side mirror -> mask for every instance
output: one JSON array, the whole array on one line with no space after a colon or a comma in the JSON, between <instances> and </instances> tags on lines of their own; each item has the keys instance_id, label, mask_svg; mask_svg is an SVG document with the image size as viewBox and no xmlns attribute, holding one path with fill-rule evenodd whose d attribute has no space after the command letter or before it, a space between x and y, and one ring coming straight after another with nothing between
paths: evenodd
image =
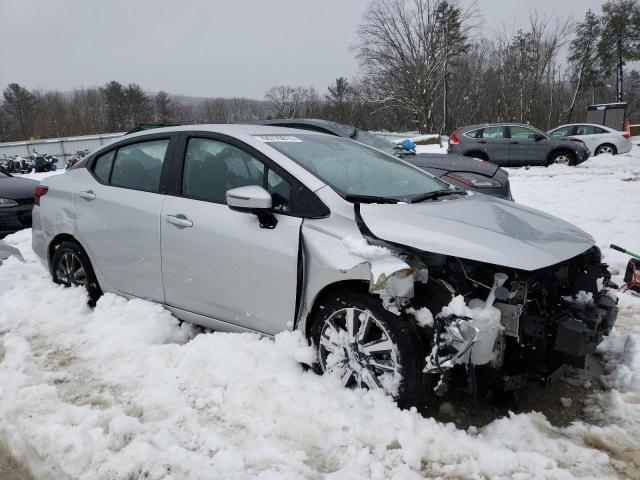
<instances>
[{"instance_id":1,"label":"side mirror","mask_svg":"<svg viewBox=\"0 0 640 480\"><path fill-rule=\"evenodd\" d=\"M226 193L226 202L229 208L236 211L254 214L258 216L261 228L273 229L277 224L277 220L274 214L270 210L272 207L272 197L263 187L255 185L251 185L228 190Z\"/></svg>"},{"instance_id":2,"label":"side mirror","mask_svg":"<svg viewBox=\"0 0 640 480\"><path fill-rule=\"evenodd\" d=\"M535 134L534 137L534 139L536 142L542 140L546 138L546 137L542 136L544 135L539 134Z\"/></svg>"}]
</instances>

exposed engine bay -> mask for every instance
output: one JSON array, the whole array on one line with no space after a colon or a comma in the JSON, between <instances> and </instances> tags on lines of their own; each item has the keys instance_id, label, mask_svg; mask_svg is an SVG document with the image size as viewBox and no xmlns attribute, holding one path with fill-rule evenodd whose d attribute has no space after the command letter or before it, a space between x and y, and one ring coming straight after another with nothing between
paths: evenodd
<instances>
[{"instance_id":1,"label":"exposed engine bay","mask_svg":"<svg viewBox=\"0 0 640 480\"><path fill-rule=\"evenodd\" d=\"M371 278L370 292L380 295L387 309L401 316L426 308L434 315L432 325L423 325L419 330L429 351L424 372L437 376L435 392L443 395L456 378L468 382L471 375L475 387L477 367L477 381L498 392L512 392L522 387L530 379L547 385L562 376L568 365L584 369L586 355L593 353L605 335L609 334L617 318L617 298L610 288L610 274L598 247L594 246L575 257L541 269L527 271L444 255L425 252L376 238L361 220L359 226L364 237L371 243L386 247L410 268L398 268L396 272Z\"/></svg>"}]
</instances>

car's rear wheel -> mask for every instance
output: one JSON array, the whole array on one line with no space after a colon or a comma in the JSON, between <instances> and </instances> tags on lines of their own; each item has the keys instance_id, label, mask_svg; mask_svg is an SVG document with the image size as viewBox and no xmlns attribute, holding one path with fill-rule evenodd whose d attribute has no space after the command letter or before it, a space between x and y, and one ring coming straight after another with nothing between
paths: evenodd
<instances>
[{"instance_id":1,"label":"car's rear wheel","mask_svg":"<svg viewBox=\"0 0 640 480\"><path fill-rule=\"evenodd\" d=\"M562 164L571 166L575 164L575 155L568 151L560 151L553 154L551 159L550 164Z\"/></svg>"},{"instance_id":2,"label":"car's rear wheel","mask_svg":"<svg viewBox=\"0 0 640 480\"><path fill-rule=\"evenodd\" d=\"M381 390L394 398L400 407L418 406L422 398L425 381L425 375L422 371L425 356L415 326L405 317L393 315L384 309L379 299L363 293L346 291L336 293L331 297L321 301L312 320L310 334L317 349L318 359L315 369L317 373L334 375L339 378L343 386L353 388L366 388L372 390Z\"/></svg>"},{"instance_id":3,"label":"car's rear wheel","mask_svg":"<svg viewBox=\"0 0 640 480\"><path fill-rule=\"evenodd\" d=\"M614 155L618 152L615 146L611 144L603 144L599 146L598 146L595 152L595 155L604 154L609 154Z\"/></svg>"},{"instance_id":4,"label":"car's rear wheel","mask_svg":"<svg viewBox=\"0 0 640 480\"><path fill-rule=\"evenodd\" d=\"M102 293L90 261L83 249L76 242L66 241L60 244L55 250L52 259L51 266L51 270L54 282L68 287L76 286L85 288L88 292L90 305L94 305Z\"/></svg>"}]
</instances>

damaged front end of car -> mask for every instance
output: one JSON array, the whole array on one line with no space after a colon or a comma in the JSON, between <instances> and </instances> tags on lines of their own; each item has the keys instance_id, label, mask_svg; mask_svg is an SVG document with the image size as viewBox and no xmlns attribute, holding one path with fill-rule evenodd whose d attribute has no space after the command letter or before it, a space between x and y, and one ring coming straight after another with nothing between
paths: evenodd
<instances>
[{"instance_id":1,"label":"damaged front end of car","mask_svg":"<svg viewBox=\"0 0 640 480\"><path fill-rule=\"evenodd\" d=\"M586 356L594 352L604 336L609 334L617 318L617 302L607 265L603 263L600 250L595 246L574 257L546 267L530 271L428 252L382 240L371 233L360 220L360 230L369 243L389 249L390 257L401 263L381 274L373 264L369 292L379 295L387 309L400 316L412 317L410 313L426 308L433 314L433 325L421 325L418 329L429 354L425 360L424 372L434 376L434 391L442 396L454 384L475 390L480 385L498 393L514 392L524 386L527 381L536 381L546 385L560 378L568 366L585 368Z\"/></svg>"}]
</instances>

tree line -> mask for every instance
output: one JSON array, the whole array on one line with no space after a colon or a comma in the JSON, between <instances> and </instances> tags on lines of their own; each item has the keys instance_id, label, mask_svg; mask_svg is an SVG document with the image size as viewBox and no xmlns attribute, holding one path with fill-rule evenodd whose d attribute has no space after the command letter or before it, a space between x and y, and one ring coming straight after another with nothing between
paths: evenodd
<instances>
[{"instance_id":1,"label":"tree line","mask_svg":"<svg viewBox=\"0 0 640 480\"><path fill-rule=\"evenodd\" d=\"M532 14L527 27L511 33L484 34L476 24L479 14L474 7L466 7L458 0L371 0L357 31L355 53L360 64L359 74L353 79L339 78L323 92L304 86L277 85L269 89L262 100L242 98L193 98L169 95L166 91L151 94L135 83L126 85L112 81L101 87L75 89L70 92L31 90L12 82L3 90L0 106L0 141L66 136L131 130L140 123L184 124L189 123L237 123L272 118L314 117L349 123L365 129L406 130L447 133L457 126L482 122L509 121L529 123L545 130L561 123L584 120L587 104L617 101L629 102L628 117L635 123L640 123L640 72L628 64L640 60L640 2L636 0L606 0L598 14L588 10L583 19L576 22Z\"/></svg>"}]
</instances>

